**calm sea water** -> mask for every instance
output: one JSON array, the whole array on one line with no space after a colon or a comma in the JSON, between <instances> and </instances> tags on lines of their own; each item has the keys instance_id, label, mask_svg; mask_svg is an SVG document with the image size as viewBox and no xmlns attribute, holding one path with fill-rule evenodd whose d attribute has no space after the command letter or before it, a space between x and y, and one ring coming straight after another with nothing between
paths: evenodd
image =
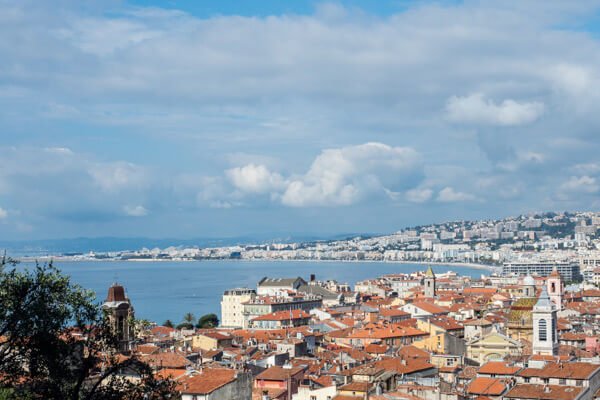
<instances>
[{"instance_id":1,"label":"calm sea water","mask_svg":"<svg viewBox=\"0 0 600 400\"><path fill-rule=\"evenodd\" d=\"M275 277L291 277L300 276L307 280L312 272L321 280L332 279L353 285L358 281L391 273L410 272L426 269L424 265L411 264L343 262L330 262L226 261L169 262L54 262L56 266L63 272L71 276L73 281L95 292L99 301L104 301L108 287L116 280L125 287L135 309L136 317L144 318L161 323L169 318L176 323L181 321L184 314L190 311L197 317L210 312L220 314L220 300L224 290L236 287L248 287L255 288L258 281L264 276ZM487 271L457 266L434 266L434 272L454 271L464 276L478 277Z\"/></svg>"}]
</instances>

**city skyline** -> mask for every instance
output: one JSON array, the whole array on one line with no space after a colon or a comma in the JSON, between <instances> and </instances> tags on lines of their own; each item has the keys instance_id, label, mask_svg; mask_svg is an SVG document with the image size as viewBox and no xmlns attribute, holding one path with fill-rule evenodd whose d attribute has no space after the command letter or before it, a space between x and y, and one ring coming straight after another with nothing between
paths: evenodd
<instances>
[{"instance_id":1,"label":"city skyline","mask_svg":"<svg viewBox=\"0 0 600 400\"><path fill-rule=\"evenodd\" d=\"M234 3L134 1L130 2L100 2L84 6L73 3L3 3L0 48L5 64L0 70L0 126L4 139L0 145L0 240L82 236L221 237L251 234L319 234L324 236L347 232L392 232L403 227L453 220L491 218L543 210L598 210L600 169L597 109L600 90L598 2L376 2L286 2Z\"/></svg>"}]
</instances>

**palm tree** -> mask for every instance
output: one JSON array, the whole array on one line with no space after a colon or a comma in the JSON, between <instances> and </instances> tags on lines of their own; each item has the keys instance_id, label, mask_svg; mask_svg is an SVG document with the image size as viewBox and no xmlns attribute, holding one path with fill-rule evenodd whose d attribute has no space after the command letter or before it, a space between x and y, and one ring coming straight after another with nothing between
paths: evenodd
<instances>
[{"instance_id":1,"label":"palm tree","mask_svg":"<svg viewBox=\"0 0 600 400\"><path fill-rule=\"evenodd\" d=\"M195 315L190 312L189 312L184 315L183 320L188 323L193 325L195 322Z\"/></svg>"}]
</instances>

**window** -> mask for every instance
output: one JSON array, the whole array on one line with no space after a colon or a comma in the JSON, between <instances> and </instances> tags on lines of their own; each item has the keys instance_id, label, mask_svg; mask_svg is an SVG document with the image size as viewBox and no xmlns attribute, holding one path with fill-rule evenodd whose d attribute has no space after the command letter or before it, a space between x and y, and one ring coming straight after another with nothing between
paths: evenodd
<instances>
[{"instance_id":1,"label":"window","mask_svg":"<svg viewBox=\"0 0 600 400\"><path fill-rule=\"evenodd\" d=\"M551 293L556 293L556 284L557 283L553 282L551 284Z\"/></svg>"},{"instance_id":2,"label":"window","mask_svg":"<svg viewBox=\"0 0 600 400\"><path fill-rule=\"evenodd\" d=\"M538 340L541 341L547 341L547 323L545 319L541 319L538 324L539 331L538 334Z\"/></svg>"},{"instance_id":3,"label":"window","mask_svg":"<svg viewBox=\"0 0 600 400\"><path fill-rule=\"evenodd\" d=\"M559 380L559 385L566 385L566 379L562 378L560 379Z\"/></svg>"},{"instance_id":4,"label":"window","mask_svg":"<svg viewBox=\"0 0 600 400\"><path fill-rule=\"evenodd\" d=\"M556 324L556 319L553 318L552 321L552 334L551 332L552 337L552 341L555 342L556 340L557 329Z\"/></svg>"},{"instance_id":5,"label":"window","mask_svg":"<svg viewBox=\"0 0 600 400\"><path fill-rule=\"evenodd\" d=\"M576 382L576 386L583 386L583 381L581 380L577 380Z\"/></svg>"},{"instance_id":6,"label":"window","mask_svg":"<svg viewBox=\"0 0 600 400\"><path fill-rule=\"evenodd\" d=\"M317 397L313 395L311 395L310 398L310 400L317 400Z\"/></svg>"}]
</instances>

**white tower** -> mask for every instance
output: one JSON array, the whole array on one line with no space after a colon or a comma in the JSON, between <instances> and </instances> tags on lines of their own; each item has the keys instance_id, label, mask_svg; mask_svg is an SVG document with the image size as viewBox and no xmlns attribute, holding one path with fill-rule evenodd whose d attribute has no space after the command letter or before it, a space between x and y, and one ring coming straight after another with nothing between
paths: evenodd
<instances>
[{"instance_id":1,"label":"white tower","mask_svg":"<svg viewBox=\"0 0 600 400\"><path fill-rule=\"evenodd\" d=\"M434 298L436 295L436 278L431 266L429 266L425 274L424 282L425 290L425 297L430 298Z\"/></svg>"},{"instance_id":2,"label":"white tower","mask_svg":"<svg viewBox=\"0 0 600 400\"><path fill-rule=\"evenodd\" d=\"M550 298L545 287L543 285L541 294L533 309L532 318L533 316L533 344L532 351L533 355L558 355L557 313L557 308Z\"/></svg>"},{"instance_id":3,"label":"white tower","mask_svg":"<svg viewBox=\"0 0 600 400\"><path fill-rule=\"evenodd\" d=\"M564 293L564 283L561 276L555 266L552 272L547 279L547 290L550 298L555 305L558 311L562 311L562 300Z\"/></svg>"}]
</instances>

